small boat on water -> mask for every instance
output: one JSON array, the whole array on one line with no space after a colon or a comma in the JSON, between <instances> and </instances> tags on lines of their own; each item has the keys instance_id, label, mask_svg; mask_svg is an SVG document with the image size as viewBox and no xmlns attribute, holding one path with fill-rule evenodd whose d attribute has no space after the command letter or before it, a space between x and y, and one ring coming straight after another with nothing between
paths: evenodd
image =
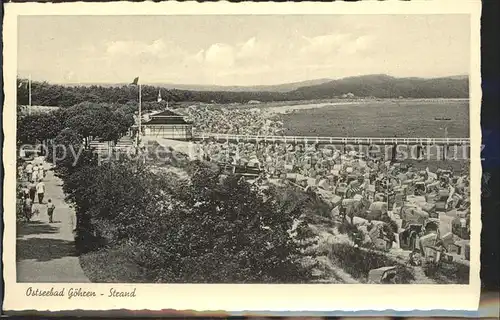
<instances>
[{"instance_id":1,"label":"small boat on water","mask_svg":"<svg viewBox=\"0 0 500 320\"><path fill-rule=\"evenodd\" d=\"M451 120L451 118L439 117L435 117L434 119L436 120L447 121Z\"/></svg>"}]
</instances>

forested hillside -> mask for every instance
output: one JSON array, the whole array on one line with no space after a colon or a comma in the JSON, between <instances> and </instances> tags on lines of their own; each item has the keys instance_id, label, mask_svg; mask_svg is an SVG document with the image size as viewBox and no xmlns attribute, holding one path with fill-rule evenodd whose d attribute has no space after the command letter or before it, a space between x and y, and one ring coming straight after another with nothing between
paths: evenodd
<instances>
[{"instance_id":1,"label":"forested hillside","mask_svg":"<svg viewBox=\"0 0 500 320\"><path fill-rule=\"evenodd\" d=\"M396 78L384 75L372 75L368 76L351 77L303 87L287 92L265 91L224 91L222 86L221 91L200 91L173 89L166 89L158 86L142 85L142 102L156 102L158 91L162 89L162 97L172 102L189 101L211 103L245 103L251 100L256 100L264 102L277 101L307 100L337 98L349 93L357 97L394 98L402 97L409 98L467 98L469 93L468 86L468 79L464 77L453 77L432 79L410 78ZM123 104L137 102L138 98L138 87L129 85L113 86L98 85L84 86L71 86L52 84L45 82L32 82L32 105L68 107L85 101L99 103L118 103ZM18 105L28 105L28 88L26 79L18 79Z\"/></svg>"}]
</instances>

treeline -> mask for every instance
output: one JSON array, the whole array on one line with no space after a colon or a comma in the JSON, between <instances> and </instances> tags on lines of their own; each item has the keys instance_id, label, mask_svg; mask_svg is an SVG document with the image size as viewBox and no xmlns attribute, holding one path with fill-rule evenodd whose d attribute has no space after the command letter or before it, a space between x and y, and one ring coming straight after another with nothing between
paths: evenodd
<instances>
[{"instance_id":1,"label":"treeline","mask_svg":"<svg viewBox=\"0 0 500 320\"><path fill-rule=\"evenodd\" d=\"M34 145L40 143L46 144L50 141L57 140L60 134L69 130L72 136L78 137L79 140L85 148L89 148L89 143L92 138L98 137L106 141L117 141L128 132L129 128L134 124L134 106L128 105L108 104L85 102L66 108L61 108L51 112L32 114L27 113L18 115L17 120L17 145L29 144Z\"/></svg>"},{"instance_id":2,"label":"treeline","mask_svg":"<svg viewBox=\"0 0 500 320\"><path fill-rule=\"evenodd\" d=\"M311 86L305 86L289 92L219 91L201 91L170 89L147 85L142 86L142 99L145 109L158 107L157 102L158 91L161 89L163 99L167 100L171 103L190 101L208 103L245 103L251 100L255 100L264 102L277 101L307 100L337 98L349 93L357 97L394 98L469 98L469 83L467 78L443 78L431 79L409 78L396 78L383 75L372 75L341 79ZM54 106L67 107L83 102L119 104L138 104L138 86L67 86L51 84L44 82L32 82L32 105ZM18 79L18 104L24 105L28 104L28 90L25 79Z\"/></svg>"},{"instance_id":3,"label":"treeline","mask_svg":"<svg viewBox=\"0 0 500 320\"><path fill-rule=\"evenodd\" d=\"M90 86L66 86L33 81L32 84L32 105L51 106L67 107L84 102L119 104L138 104L138 87L130 85L128 86L115 86L111 87L94 85ZM145 110L157 108L157 103L158 91L161 89L162 98L169 101L169 105L172 106L177 102L188 101L210 103L214 102L219 103L230 103L234 102L245 103L251 100L268 101L288 100L291 99L282 93L266 92L217 92L195 91L168 89L147 85L143 85L141 89L143 106ZM29 102L29 94L25 79L18 79L18 90L17 92L18 104L26 106Z\"/></svg>"}]
</instances>

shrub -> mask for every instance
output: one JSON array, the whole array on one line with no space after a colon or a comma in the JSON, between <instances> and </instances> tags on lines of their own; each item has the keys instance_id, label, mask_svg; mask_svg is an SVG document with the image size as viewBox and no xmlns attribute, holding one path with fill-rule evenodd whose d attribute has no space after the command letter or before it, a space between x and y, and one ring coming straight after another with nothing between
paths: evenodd
<instances>
[{"instance_id":1,"label":"shrub","mask_svg":"<svg viewBox=\"0 0 500 320\"><path fill-rule=\"evenodd\" d=\"M357 227L346 220L343 221L337 225L337 230L342 234L346 234L351 235L358 232Z\"/></svg>"},{"instance_id":2,"label":"shrub","mask_svg":"<svg viewBox=\"0 0 500 320\"><path fill-rule=\"evenodd\" d=\"M97 167L87 166L68 176L64 186L68 199L75 204L78 218L78 241L80 250L95 250L104 246L117 246L130 242L137 250L136 263L145 270L146 277L152 282L284 282L304 282L312 277L312 266L301 265L302 249L313 244L307 240L311 235L303 218L308 202L298 197L287 195L281 190L272 188L264 193L237 176L225 177L201 163L192 164L190 182L178 179L172 174L152 174L147 168L131 162L120 161L101 165Z\"/></svg>"},{"instance_id":3,"label":"shrub","mask_svg":"<svg viewBox=\"0 0 500 320\"><path fill-rule=\"evenodd\" d=\"M454 261L450 263L441 263L439 267L435 271L428 274L428 278L429 277L434 280L438 283L447 284L445 283L460 284L469 284L470 267L464 264Z\"/></svg>"},{"instance_id":4,"label":"shrub","mask_svg":"<svg viewBox=\"0 0 500 320\"><path fill-rule=\"evenodd\" d=\"M403 265L397 262L392 260L383 254L367 250L356 248L350 244L341 243L333 245L329 257L332 261L343 269L355 278L365 282L367 281L369 270L376 269L382 267L394 265L397 266L398 272L398 283L408 283L414 279L412 272Z\"/></svg>"},{"instance_id":5,"label":"shrub","mask_svg":"<svg viewBox=\"0 0 500 320\"><path fill-rule=\"evenodd\" d=\"M147 283L148 281L145 277L142 270L134 261L138 249L129 244L124 244L115 247L102 249L80 256L80 263L86 275L90 280L91 282L118 283Z\"/></svg>"},{"instance_id":6,"label":"shrub","mask_svg":"<svg viewBox=\"0 0 500 320\"><path fill-rule=\"evenodd\" d=\"M125 239L129 238L137 233L149 231L137 227L140 217L139 213L145 211L147 206L154 201L152 191L156 190L154 182L151 178L152 174L141 167L137 167L135 163L128 161L107 163L100 166L84 166L77 171L67 176L63 187L69 201L74 203L77 216L77 243L82 243L82 249L89 250L94 250L107 244L116 244Z\"/></svg>"},{"instance_id":7,"label":"shrub","mask_svg":"<svg viewBox=\"0 0 500 320\"><path fill-rule=\"evenodd\" d=\"M24 222L26 221L26 217L24 213L22 202L19 200L17 200L16 203L16 222Z\"/></svg>"},{"instance_id":8,"label":"shrub","mask_svg":"<svg viewBox=\"0 0 500 320\"><path fill-rule=\"evenodd\" d=\"M139 239L142 265L148 270L153 281L186 282L250 283L261 282L271 283L282 282L302 282L312 278L311 270L300 265L301 247L288 233L293 227L294 219L298 219L302 213L300 204L294 204L281 198L278 190L271 190L264 195L236 176L222 177L217 173L200 166L190 179L194 182L181 192L163 196L154 214L157 218L152 227L154 231L145 234ZM296 235L300 238L301 231Z\"/></svg>"}]
</instances>

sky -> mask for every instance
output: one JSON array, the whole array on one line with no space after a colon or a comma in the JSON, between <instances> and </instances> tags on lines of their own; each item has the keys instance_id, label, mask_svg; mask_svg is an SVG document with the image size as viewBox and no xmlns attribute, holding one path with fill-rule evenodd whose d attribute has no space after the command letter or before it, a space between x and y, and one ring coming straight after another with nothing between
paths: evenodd
<instances>
[{"instance_id":1,"label":"sky","mask_svg":"<svg viewBox=\"0 0 500 320\"><path fill-rule=\"evenodd\" d=\"M127 83L138 75L142 83L197 84L204 85L267 85L326 78L334 79L367 74L386 74L397 77L435 77L469 74L470 56L470 21L467 15L435 15L322 15L146 16L20 16L18 24L18 72L19 76L56 83Z\"/></svg>"}]
</instances>

